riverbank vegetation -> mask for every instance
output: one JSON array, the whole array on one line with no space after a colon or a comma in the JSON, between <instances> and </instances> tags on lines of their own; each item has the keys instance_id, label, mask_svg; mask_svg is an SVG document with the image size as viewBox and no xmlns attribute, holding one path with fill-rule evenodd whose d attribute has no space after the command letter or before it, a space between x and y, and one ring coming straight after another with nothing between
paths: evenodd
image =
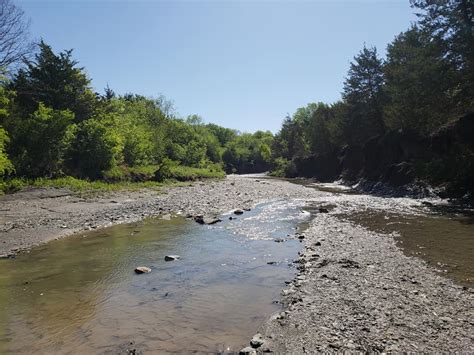
<instances>
[{"instance_id":1,"label":"riverbank vegetation","mask_svg":"<svg viewBox=\"0 0 474 355\"><path fill-rule=\"evenodd\" d=\"M171 102L162 96L151 98L136 94L117 95L109 86L101 93L94 92L91 86L91 80L73 57L73 50L67 50L57 53L43 40L36 44L24 49L4 65L5 71L0 89L0 174L4 188L14 185L23 185L19 181L37 184L45 183L45 178L72 182L76 180L62 178L66 177L111 183L177 180L182 181L204 178L221 178L227 173L264 171L270 168L272 137L270 132L243 133L213 124L205 124L200 116L194 115L183 118L176 113ZM21 39L25 41L25 22L21 10L8 0L3 0L2 5L14 9L17 16L13 19L22 33ZM12 45L19 45L16 38L12 38ZM3 17L9 17L8 13L1 12Z\"/></svg>"},{"instance_id":2,"label":"riverbank vegetation","mask_svg":"<svg viewBox=\"0 0 474 355\"><path fill-rule=\"evenodd\" d=\"M386 182L393 185L402 185L421 179L436 185L443 184L458 194L474 191L474 115L474 48L473 5L471 0L433 1L412 0L411 5L418 14L418 21L388 44L386 57L381 59L375 47L366 46L354 57L345 80L341 100L332 104L320 103L310 103L285 119L274 143L273 151L276 167L273 174L289 176L309 176L324 180L335 180L342 176L346 181L355 182L361 179Z\"/></svg>"},{"instance_id":3,"label":"riverbank vegetation","mask_svg":"<svg viewBox=\"0 0 474 355\"><path fill-rule=\"evenodd\" d=\"M343 87L341 100L334 103L311 103L286 118L276 136L269 132L242 133L235 130L204 122L198 114L180 118L169 100L162 96L153 98L131 93L119 95L107 86L102 94L93 91L90 79L74 58L72 49L57 53L44 41L31 45L26 39L27 26L20 9L9 0L0 1L12 11L4 11L1 16L8 17L12 12L17 25L14 36L7 37L9 27L0 32L12 45L14 56L1 52L0 61L5 70L0 89L0 176L4 187L13 179L42 181L67 177L110 183L154 181L180 181L221 177L228 173L251 173L271 170L273 175L292 177L303 176L329 181L341 178L351 183L363 180L399 186L421 181L444 187L450 194L461 195L474 191L474 150L472 137L474 133L474 56L473 7L470 0L458 0L439 2L412 0L411 5L418 14L418 21L388 44L385 58L380 57L376 48L365 45L352 61Z\"/></svg>"}]
</instances>

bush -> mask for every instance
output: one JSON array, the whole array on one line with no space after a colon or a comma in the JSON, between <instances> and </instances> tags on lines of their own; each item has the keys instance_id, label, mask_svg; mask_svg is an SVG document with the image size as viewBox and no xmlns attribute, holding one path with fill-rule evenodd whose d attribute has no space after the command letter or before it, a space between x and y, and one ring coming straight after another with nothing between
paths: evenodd
<instances>
[{"instance_id":1,"label":"bush","mask_svg":"<svg viewBox=\"0 0 474 355\"><path fill-rule=\"evenodd\" d=\"M116 166L121 150L121 142L119 137L103 123L95 119L90 119L74 127L71 133L67 155L67 165L74 176L96 179L102 177L104 172Z\"/></svg>"},{"instance_id":2,"label":"bush","mask_svg":"<svg viewBox=\"0 0 474 355\"><path fill-rule=\"evenodd\" d=\"M270 174L271 176L286 177L295 177L297 174L297 169L295 164L292 160L288 160L283 158L278 158L276 159L275 160L275 166L273 170L272 170Z\"/></svg>"}]
</instances>

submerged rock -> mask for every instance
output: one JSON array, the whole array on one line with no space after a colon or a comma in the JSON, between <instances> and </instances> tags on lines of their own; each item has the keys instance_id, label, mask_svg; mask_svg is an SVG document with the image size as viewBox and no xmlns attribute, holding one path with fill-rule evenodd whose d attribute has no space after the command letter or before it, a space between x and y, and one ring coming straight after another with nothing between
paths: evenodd
<instances>
[{"instance_id":1,"label":"submerged rock","mask_svg":"<svg viewBox=\"0 0 474 355\"><path fill-rule=\"evenodd\" d=\"M148 267L142 266L138 266L140 267L136 267L134 271L136 272L134 273L140 274L147 273L151 272L151 269Z\"/></svg>"},{"instance_id":2,"label":"submerged rock","mask_svg":"<svg viewBox=\"0 0 474 355\"><path fill-rule=\"evenodd\" d=\"M180 256L178 255L166 255L164 259L166 261L174 261L180 259Z\"/></svg>"}]
</instances>

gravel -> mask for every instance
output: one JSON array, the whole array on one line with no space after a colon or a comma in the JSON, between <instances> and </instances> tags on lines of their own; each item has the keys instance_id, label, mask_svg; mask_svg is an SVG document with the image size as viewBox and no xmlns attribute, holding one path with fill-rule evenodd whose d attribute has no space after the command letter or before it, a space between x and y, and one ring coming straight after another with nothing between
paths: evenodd
<instances>
[{"instance_id":1,"label":"gravel","mask_svg":"<svg viewBox=\"0 0 474 355\"><path fill-rule=\"evenodd\" d=\"M169 188L160 193L149 191L114 193L92 198L81 198L64 189L35 189L0 198L0 254L13 257L16 253L42 243L71 234L121 223L133 222L147 217L179 214L190 217L201 216L218 216L223 213L252 208L259 203L275 199L304 200L314 209L314 218L307 229L301 233L303 249L295 262L298 272L294 280L290 280L281 297L282 311L272 316L262 327L252 343L256 348L248 348L248 353L270 351L281 353L327 352L451 352L474 353L474 293L471 288L461 287L439 274L420 259L404 255L395 242L393 235L373 232L355 224L337 218L336 214L364 211L368 208L414 215L422 213L427 201L404 198L384 198L364 195L324 192L283 181L256 176L229 176L224 180L194 183L190 186Z\"/></svg>"}]
</instances>

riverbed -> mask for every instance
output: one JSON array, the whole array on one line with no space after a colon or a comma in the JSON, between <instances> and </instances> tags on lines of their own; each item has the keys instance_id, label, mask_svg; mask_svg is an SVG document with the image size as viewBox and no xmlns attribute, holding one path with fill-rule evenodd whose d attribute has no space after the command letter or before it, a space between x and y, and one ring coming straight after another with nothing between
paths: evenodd
<instances>
[{"instance_id":1,"label":"riverbed","mask_svg":"<svg viewBox=\"0 0 474 355\"><path fill-rule=\"evenodd\" d=\"M447 209L444 201L378 197L355 193L339 185L298 184L257 176L230 176L224 180L168 189L159 194L145 191L85 198L62 190L37 190L3 198L0 215L3 224L0 247L13 258L0 260L0 340L0 352L91 353L190 351L232 352L246 346L253 333L261 332L266 348L279 352L328 351L473 351L473 231L472 219L468 209ZM215 215L223 221L213 225L200 225L185 216ZM151 267L151 274L136 275L132 270L139 265ZM181 259L171 262L163 261L166 254L179 254ZM231 212L238 207L247 211L241 216L234 216Z\"/></svg>"},{"instance_id":2,"label":"riverbed","mask_svg":"<svg viewBox=\"0 0 474 355\"><path fill-rule=\"evenodd\" d=\"M295 228L311 218L302 201L285 201L277 200L258 205L243 215L223 214L221 224L206 226L180 216L149 219L136 223L117 226L91 233L73 236L38 247L13 259L0 262L0 301L3 311L0 320L0 353L83 353L114 352L118 347L131 350L169 352L234 352L240 350L247 340L270 315L280 309L279 294L285 282L295 277L295 268L289 268L301 247L298 239L294 238ZM152 270L149 274L137 275L133 269L144 264ZM177 253L181 259L166 263L164 256Z\"/></svg>"}]
</instances>

